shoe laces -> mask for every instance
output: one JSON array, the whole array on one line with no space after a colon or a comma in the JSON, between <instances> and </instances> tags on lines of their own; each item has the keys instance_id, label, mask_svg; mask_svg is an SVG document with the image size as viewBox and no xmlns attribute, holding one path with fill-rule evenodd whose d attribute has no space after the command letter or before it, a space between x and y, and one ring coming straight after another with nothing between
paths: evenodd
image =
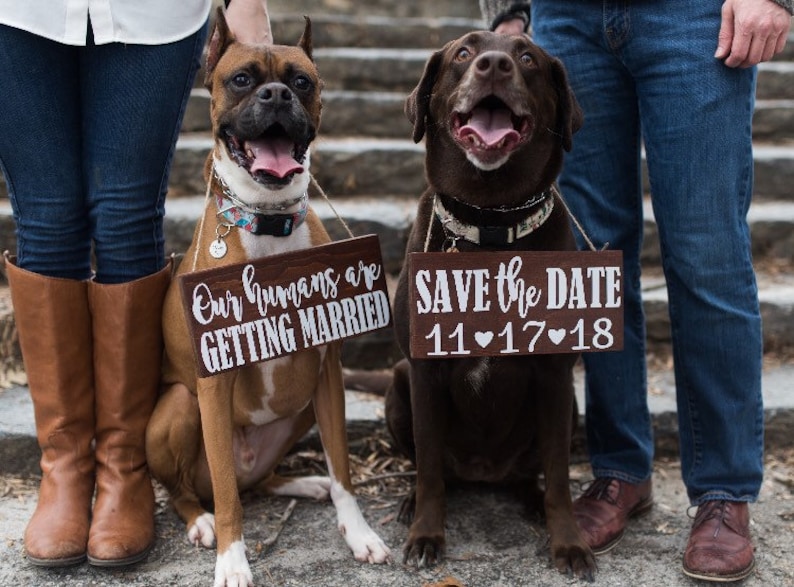
<instances>
[{"instance_id":1,"label":"shoe laces","mask_svg":"<svg viewBox=\"0 0 794 587\"><path fill-rule=\"evenodd\" d=\"M698 527L708 521L717 518L719 522L716 526L714 532L714 537L718 536L721 526L726 523L729 513L729 506L730 502L726 500L715 500L706 502L697 507L697 511L694 517L693 528ZM687 512L688 516L692 517L691 513L692 505Z\"/></svg>"},{"instance_id":2,"label":"shoe laces","mask_svg":"<svg viewBox=\"0 0 794 587\"><path fill-rule=\"evenodd\" d=\"M604 501L612 505L617 505L616 494L619 492L611 491L609 490L617 483L615 479L607 478L597 478L585 488L582 497L600 501Z\"/></svg>"}]
</instances>

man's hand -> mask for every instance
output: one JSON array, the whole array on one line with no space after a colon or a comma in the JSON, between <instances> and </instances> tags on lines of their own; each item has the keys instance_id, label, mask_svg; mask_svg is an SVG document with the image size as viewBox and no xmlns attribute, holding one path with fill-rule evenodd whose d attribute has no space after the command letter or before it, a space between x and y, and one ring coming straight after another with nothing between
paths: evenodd
<instances>
[{"instance_id":1,"label":"man's hand","mask_svg":"<svg viewBox=\"0 0 794 587\"><path fill-rule=\"evenodd\" d=\"M786 43L792 21L790 14L782 7L769 0L726 0L722 7L722 20L718 38L718 45L715 55L716 59L723 59L726 66L746 68L771 59L775 55L781 52Z\"/></svg>"}]
</instances>

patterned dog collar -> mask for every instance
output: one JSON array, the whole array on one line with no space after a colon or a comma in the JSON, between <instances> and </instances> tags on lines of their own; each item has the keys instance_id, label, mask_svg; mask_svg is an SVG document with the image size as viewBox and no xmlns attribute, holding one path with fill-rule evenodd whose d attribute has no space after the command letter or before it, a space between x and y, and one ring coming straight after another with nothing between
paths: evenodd
<instances>
[{"instance_id":1,"label":"patterned dog collar","mask_svg":"<svg viewBox=\"0 0 794 587\"><path fill-rule=\"evenodd\" d=\"M308 211L308 194L305 193L275 209L282 210L299 203L300 209L293 213L264 213L261 208L248 205L240 200L216 172L213 167L213 177L217 179L221 191L214 191L218 211L217 215L226 221L229 225L238 227L257 235L265 235L279 237L289 236L306 218Z\"/></svg>"},{"instance_id":2,"label":"patterned dog collar","mask_svg":"<svg viewBox=\"0 0 794 587\"><path fill-rule=\"evenodd\" d=\"M554 207L554 197L547 197L540 208L515 225L507 226L479 226L467 224L457 219L447 210L439 197L434 197L435 204L434 208L436 216L446 232L452 235L453 240L462 239L478 245L497 246L506 246L530 234L542 226L549 217Z\"/></svg>"},{"instance_id":3,"label":"patterned dog collar","mask_svg":"<svg viewBox=\"0 0 794 587\"><path fill-rule=\"evenodd\" d=\"M290 214L277 213L273 214L267 214L245 210L226 199L219 194L215 194L218 208L218 215L224 219L230 224L246 230L256 235L264 235L280 237L288 236L305 220L308 210L308 197L304 195L300 201L301 206L297 212Z\"/></svg>"}]
</instances>

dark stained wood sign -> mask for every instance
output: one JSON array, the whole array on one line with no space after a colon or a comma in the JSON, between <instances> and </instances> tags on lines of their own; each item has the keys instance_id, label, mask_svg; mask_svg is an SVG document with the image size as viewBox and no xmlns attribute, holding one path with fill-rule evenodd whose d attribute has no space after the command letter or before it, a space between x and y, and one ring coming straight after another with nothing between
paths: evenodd
<instances>
[{"instance_id":1,"label":"dark stained wood sign","mask_svg":"<svg viewBox=\"0 0 794 587\"><path fill-rule=\"evenodd\" d=\"M460 358L464 356L498 356L536 354L599 352L623 349L623 316L622 251L577 252L537 251L538 252L410 253L408 260L410 303L411 358Z\"/></svg>"},{"instance_id":2,"label":"dark stained wood sign","mask_svg":"<svg viewBox=\"0 0 794 587\"><path fill-rule=\"evenodd\" d=\"M199 376L204 377L387 327L391 324L391 314L378 237L369 235L311 248L262 258L247 262L179 275L183 303L197 361Z\"/></svg>"}]
</instances>

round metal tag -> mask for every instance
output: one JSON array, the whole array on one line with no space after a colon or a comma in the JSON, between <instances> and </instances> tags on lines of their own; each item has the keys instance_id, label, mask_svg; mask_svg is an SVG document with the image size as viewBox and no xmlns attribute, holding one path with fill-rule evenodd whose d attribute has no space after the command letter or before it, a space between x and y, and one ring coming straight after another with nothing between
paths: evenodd
<instances>
[{"instance_id":1,"label":"round metal tag","mask_svg":"<svg viewBox=\"0 0 794 587\"><path fill-rule=\"evenodd\" d=\"M227 251L227 246L223 239L217 239L210 244L209 248L209 252L212 257L218 259L224 257Z\"/></svg>"}]
</instances>

